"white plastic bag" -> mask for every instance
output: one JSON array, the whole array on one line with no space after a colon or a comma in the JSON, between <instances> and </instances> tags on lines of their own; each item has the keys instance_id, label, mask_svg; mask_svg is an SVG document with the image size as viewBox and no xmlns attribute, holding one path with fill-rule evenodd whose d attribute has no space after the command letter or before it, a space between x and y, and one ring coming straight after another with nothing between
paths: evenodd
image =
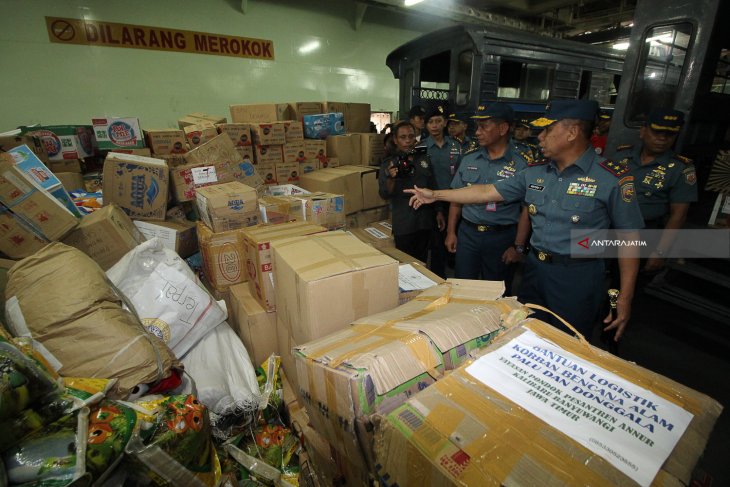
<instances>
[{"instance_id":1,"label":"white plastic bag","mask_svg":"<svg viewBox=\"0 0 730 487\"><path fill-rule=\"evenodd\" d=\"M198 281L196 276L183 260L173 251L164 247L163 243L156 237L139 245L124 256L120 261L107 271L107 276L128 299L147 330L162 339L175 354L179 358L189 351L204 335L225 320L227 315L224 301L216 302Z\"/></svg>"}]
</instances>

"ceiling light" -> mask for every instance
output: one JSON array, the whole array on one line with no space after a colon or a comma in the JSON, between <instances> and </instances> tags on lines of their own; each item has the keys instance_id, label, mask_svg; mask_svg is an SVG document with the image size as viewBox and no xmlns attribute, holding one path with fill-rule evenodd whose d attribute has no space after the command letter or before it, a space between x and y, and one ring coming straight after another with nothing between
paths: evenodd
<instances>
[{"instance_id":1,"label":"ceiling light","mask_svg":"<svg viewBox=\"0 0 730 487\"><path fill-rule=\"evenodd\" d=\"M612 48L616 50L627 50L629 47L629 42L621 42L613 45Z\"/></svg>"},{"instance_id":2,"label":"ceiling light","mask_svg":"<svg viewBox=\"0 0 730 487\"><path fill-rule=\"evenodd\" d=\"M299 47L298 52L301 54L307 54L312 52L319 48L321 44L318 40L314 40L314 41L309 42Z\"/></svg>"},{"instance_id":3,"label":"ceiling light","mask_svg":"<svg viewBox=\"0 0 730 487\"><path fill-rule=\"evenodd\" d=\"M418 4L425 0L404 0L404 6L409 7Z\"/></svg>"}]
</instances>

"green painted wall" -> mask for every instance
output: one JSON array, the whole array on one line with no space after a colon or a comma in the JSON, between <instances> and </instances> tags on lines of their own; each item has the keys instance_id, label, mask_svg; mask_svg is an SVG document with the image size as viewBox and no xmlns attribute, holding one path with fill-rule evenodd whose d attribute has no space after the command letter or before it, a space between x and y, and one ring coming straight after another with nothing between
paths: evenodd
<instances>
[{"instance_id":1,"label":"green painted wall","mask_svg":"<svg viewBox=\"0 0 730 487\"><path fill-rule=\"evenodd\" d=\"M249 0L247 14L242 13L240 0L0 0L0 91L3 95L0 113L0 132L27 124L89 123L93 116L139 116L142 127L157 128L176 125L176 119L187 113L198 111L228 116L229 104L327 100L371 103L373 110L397 111L398 86L385 62L386 55L401 44L431 30L446 26L446 22L427 16L409 15L369 6L360 29L354 29L355 3L351 0ZM268 39L273 40L276 60L272 62L220 56L50 43L45 26L44 16L77 18ZM322 47L309 54L299 54L299 47L315 39Z\"/></svg>"}]
</instances>

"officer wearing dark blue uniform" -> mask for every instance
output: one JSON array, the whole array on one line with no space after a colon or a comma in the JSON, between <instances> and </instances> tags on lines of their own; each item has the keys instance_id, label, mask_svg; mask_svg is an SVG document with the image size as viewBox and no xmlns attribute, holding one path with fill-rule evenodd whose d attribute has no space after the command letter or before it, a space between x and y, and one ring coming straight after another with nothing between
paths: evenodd
<instances>
[{"instance_id":1,"label":"officer wearing dark blue uniform","mask_svg":"<svg viewBox=\"0 0 730 487\"><path fill-rule=\"evenodd\" d=\"M698 200L695 168L691 160L674 152L672 148L684 123L684 114L680 111L668 109L655 109L650 112L646 124L640 130L641 146L624 145L617 147L617 156L619 163L628 167L630 175L634 177L638 201L646 228L671 230L681 228L685 222L690 203ZM672 232L664 232L657 247L646 262L644 270L648 272L654 272L662 269L664 252L671 246L673 239Z\"/></svg>"},{"instance_id":2,"label":"officer wearing dark blue uniform","mask_svg":"<svg viewBox=\"0 0 730 487\"><path fill-rule=\"evenodd\" d=\"M522 201L528 208L533 230L531 241L533 249L527 258L520 300L542 305L563 317L584 335L590 336L596 318L605 299L603 259L575 259L571 256L571 229L621 229L625 239L637 238L643 222L635 195L634 179L625 168L596 154L589 142L599 105L591 100L556 100L548 106L544 117L531 123L543 129L539 136L540 145L546 158L512 177L499 181L493 185L481 185L450 191L435 191L417 188L407 192L413 194L410 204L419 209L424 203L447 201L465 204L505 201ZM616 330L614 340L620 339L628 322L638 267L635 249L620 248L619 266L621 273L621 285L615 318L607 317L605 330Z\"/></svg>"},{"instance_id":3,"label":"officer wearing dark blue uniform","mask_svg":"<svg viewBox=\"0 0 730 487\"><path fill-rule=\"evenodd\" d=\"M429 136L425 128L425 122L426 110L423 106L419 105L414 105L409 111L409 120L411 124L415 127L416 131L416 142L419 142Z\"/></svg>"},{"instance_id":4,"label":"officer wearing dark blue uniform","mask_svg":"<svg viewBox=\"0 0 730 487\"><path fill-rule=\"evenodd\" d=\"M453 139L457 140L461 148L462 155L469 150L473 149L477 147L476 141L470 136L466 135L466 131L468 127L467 121L459 114L455 112L450 112L447 118L447 127L448 135Z\"/></svg>"},{"instance_id":5,"label":"officer wearing dark blue uniform","mask_svg":"<svg viewBox=\"0 0 730 487\"><path fill-rule=\"evenodd\" d=\"M461 160L461 149L459 143L454 139L443 134L446 126L446 119L443 107L437 105L427 113L425 119L426 126L429 136L421 141L420 145L425 146L434 171L435 183L435 189L448 189ZM436 228L432 236L430 269L442 278L446 278L446 270L447 252L444 243L446 235L446 215L437 213Z\"/></svg>"},{"instance_id":6,"label":"officer wearing dark blue uniform","mask_svg":"<svg viewBox=\"0 0 730 487\"><path fill-rule=\"evenodd\" d=\"M511 285L515 263L521 259L529 229L529 219L526 209L522 210L519 201L508 203L496 203L460 205L452 202L449 209L449 223L447 231L447 249L456 252L455 277L469 279L504 280L507 290L507 294L511 294ZM533 162L532 151L528 146L510 139L510 126L515 115L509 105L498 102L479 106L473 118L477 124L476 134L479 145L463 156L461 165L451 184L451 188L457 189L477 184L492 184L501 180L511 178L528 167L528 163ZM521 212L525 213L521 222L520 239L517 238ZM457 222L461 217L461 223L457 229Z\"/></svg>"},{"instance_id":7,"label":"officer wearing dark blue uniform","mask_svg":"<svg viewBox=\"0 0 730 487\"><path fill-rule=\"evenodd\" d=\"M396 152L383 160L379 174L379 192L382 198L390 201L393 232L396 248L423 262L427 262L428 252L435 223L437 210L443 214L443 207L414 209L408 205L408 195L404 193L404 189L435 184L434 170L423 146L414 152L416 134L415 129L409 122L403 121L396 124L392 130Z\"/></svg>"}]
</instances>

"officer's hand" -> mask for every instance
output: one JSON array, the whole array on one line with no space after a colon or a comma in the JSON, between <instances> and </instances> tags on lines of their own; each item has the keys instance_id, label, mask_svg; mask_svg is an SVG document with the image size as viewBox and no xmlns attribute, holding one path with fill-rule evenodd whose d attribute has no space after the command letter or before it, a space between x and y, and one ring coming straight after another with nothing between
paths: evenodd
<instances>
[{"instance_id":1,"label":"officer's hand","mask_svg":"<svg viewBox=\"0 0 730 487\"><path fill-rule=\"evenodd\" d=\"M518 253L514 247L510 247L505 250L502 256L502 261L506 264L511 264L519 262L524 258L520 253Z\"/></svg>"},{"instance_id":2,"label":"officer's hand","mask_svg":"<svg viewBox=\"0 0 730 487\"><path fill-rule=\"evenodd\" d=\"M612 315L610 310L607 317L603 321L604 324L608 324L608 326L604 327L604 331L615 330L614 341L618 342L622 336L630 318L631 310L631 302L632 301L618 298L616 312L616 319L612 321Z\"/></svg>"},{"instance_id":3,"label":"officer's hand","mask_svg":"<svg viewBox=\"0 0 730 487\"><path fill-rule=\"evenodd\" d=\"M397 167L393 164L392 160L389 164L388 170L388 174L390 178L395 178L397 175L397 171L398 173Z\"/></svg>"},{"instance_id":4,"label":"officer's hand","mask_svg":"<svg viewBox=\"0 0 730 487\"><path fill-rule=\"evenodd\" d=\"M441 231L445 230L446 226L446 220L444 216L443 212L437 212L436 215L436 222L438 230Z\"/></svg>"},{"instance_id":5,"label":"officer's hand","mask_svg":"<svg viewBox=\"0 0 730 487\"><path fill-rule=\"evenodd\" d=\"M436 199L434 196L434 191L426 188L418 188L415 184L413 189L405 189L404 192L414 195L409 199L409 205L416 209L418 209L421 205L433 203Z\"/></svg>"},{"instance_id":6,"label":"officer's hand","mask_svg":"<svg viewBox=\"0 0 730 487\"><path fill-rule=\"evenodd\" d=\"M446 235L444 243L447 250L451 253L455 253L456 251L457 241L457 237L456 233L451 232Z\"/></svg>"},{"instance_id":7,"label":"officer's hand","mask_svg":"<svg viewBox=\"0 0 730 487\"><path fill-rule=\"evenodd\" d=\"M650 257L647 261L643 269L644 272L656 272L661 270L664 266L664 260L659 257ZM651 254L654 255L656 254Z\"/></svg>"}]
</instances>

